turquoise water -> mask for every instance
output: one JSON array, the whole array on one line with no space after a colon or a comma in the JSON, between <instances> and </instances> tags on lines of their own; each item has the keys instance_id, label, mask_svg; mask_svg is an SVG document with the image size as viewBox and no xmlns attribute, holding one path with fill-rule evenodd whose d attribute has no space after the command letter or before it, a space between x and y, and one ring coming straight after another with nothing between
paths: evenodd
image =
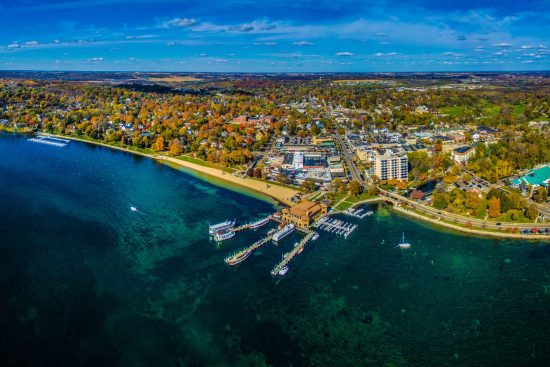
<instances>
[{"instance_id":1,"label":"turquoise water","mask_svg":"<svg viewBox=\"0 0 550 367\"><path fill-rule=\"evenodd\" d=\"M147 159L108 149L74 142L63 148L31 143L21 136L0 135L0 360L3 366L469 366L550 366L550 248L547 244L474 238L439 230L397 215L382 206L375 206L376 214L363 220L344 218L361 226L346 240L324 232L291 265L291 270L283 280L273 280L269 271L301 235L288 236L278 247L268 244L238 268L228 268L222 261L228 253L261 237L269 228L239 235L219 248L206 237L208 222L234 217L240 222L256 219L275 210L275 203L212 185L193 176ZM413 246L408 252L395 248L403 231Z\"/></svg>"}]
</instances>

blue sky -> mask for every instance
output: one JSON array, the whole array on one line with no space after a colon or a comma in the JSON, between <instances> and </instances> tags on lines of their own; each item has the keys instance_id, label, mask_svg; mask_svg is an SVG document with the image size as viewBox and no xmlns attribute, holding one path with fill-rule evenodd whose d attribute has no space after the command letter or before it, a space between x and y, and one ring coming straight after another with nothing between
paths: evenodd
<instances>
[{"instance_id":1,"label":"blue sky","mask_svg":"<svg viewBox=\"0 0 550 367\"><path fill-rule=\"evenodd\" d=\"M414 1L298 0L230 0L226 1L146 0L0 0L0 69L93 70L182 71L285 72L379 71L550 70L550 0L453 1L429 0Z\"/></svg>"}]
</instances>

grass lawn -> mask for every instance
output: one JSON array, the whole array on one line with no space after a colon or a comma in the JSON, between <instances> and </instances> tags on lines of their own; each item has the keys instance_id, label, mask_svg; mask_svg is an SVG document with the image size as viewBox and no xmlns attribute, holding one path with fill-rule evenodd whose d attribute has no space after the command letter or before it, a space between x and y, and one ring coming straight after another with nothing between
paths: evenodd
<instances>
[{"instance_id":1,"label":"grass lawn","mask_svg":"<svg viewBox=\"0 0 550 367\"><path fill-rule=\"evenodd\" d=\"M482 199L484 200L481 200L478 207L477 212L476 218L479 219L484 219L486 215L486 211L488 204L488 200L486 199Z\"/></svg>"},{"instance_id":2,"label":"grass lawn","mask_svg":"<svg viewBox=\"0 0 550 367\"><path fill-rule=\"evenodd\" d=\"M457 116L461 115L464 111L465 110L465 106L449 106L447 107L443 107L439 109L439 112L443 114L446 114L452 116Z\"/></svg>"}]
</instances>

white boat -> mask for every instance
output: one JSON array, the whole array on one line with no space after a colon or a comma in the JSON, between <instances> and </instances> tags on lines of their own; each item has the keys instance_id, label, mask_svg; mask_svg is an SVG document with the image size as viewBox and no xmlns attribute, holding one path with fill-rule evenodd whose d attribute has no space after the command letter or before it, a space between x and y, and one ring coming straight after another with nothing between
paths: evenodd
<instances>
[{"instance_id":1,"label":"white boat","mask_svg":"<svg viewBox=\"0 0 550 367\"><path fill-rule=\"evenodd\" d=\"M405 241L404 233L403 233L401 242L398 245L399 248L403 249L407 249L411 247L411 244Z\"/></svg>"},{"instance_id":2,"label":"white boat","mask_svg":"<svg viewBox=\"0 0 550 367\"><path fill-rule=\"evenodd\" d=\"M273 239L274 241L278 241L285 237L294 231L295 227L293 224L287 224L289 225L285 225L282 229L278 231L273 235Z\"/></svg>"},{"instance_id":3,"label":"white boat","mask_svg":"<svg viewBox=\"0 0 550 367\"><path fill-rule=\"evenodd\" d=\"M314 235L313 235L311 240L313 241L317 240L320 236L316 231Z\"/></svg>"},{"instance_id":4,"label":"white boat","mask_svg":"<svg viewBox=\"0 0 550 367\"><path fill-rule=\"evenodd\" d=\"M231 230L227 229L229 230L225 230L217 232L214 236L215 241L220 242L227 240L235 236L235 232Z\"/></svg>"},{"instance_id":5,"label":"white boat","mask_svg":"<svg viewBox=\"0 0 550 367\"><path fill-rule=\"evenodd\" d=\"M131 211L136 212L137 210L137 208L133 206L131 206L130 209Z\"/></svg>"},{"instance_id":6,"label":"white boat","mask_svg":"<svg viewBox=\"0 0 550 367\"><path fill-rule=\"evenodd\" d=\"M286 275L289 270L289 267L288 266L284 266L279 272L278 274L281 276L282 276Z\"/></svg>"},{"instance_id":7,"label":"white boat","mask_svg":"<svg viewBox=\"0 0 550 367\"><path fill-rule=\"evenodd\" d=\"M232 221L228 220L224 221L224 222L212 225L209 225L209 233L210 235L214 235L219 232L228 229L233 228L235 225L235 220Z\"/></svg>"},{"instance_id":8,"label":"white boat","mask_svg":"<svg viewBox=\"0 0 550 367\"><path fill-rule=\"evenodd\" d=\"M261 227L268 223L270 218L269 217L265 217L267 218L262 219L251 224L250 224L249 228L252 229L260 228Z\"/></svg>"},{"instance_id":9,"label":"white boat","mask_svg":"<svg viewBox=\"0 0 550 367\"><path fill-rule=\"evenodd\" d=\"M232 266L240 264L242 262L248 258L252 253L252 251L247 251L242 253L238 256L233 255L226 258L225 261L228 265Z\"/></svg>"}]
</instances>

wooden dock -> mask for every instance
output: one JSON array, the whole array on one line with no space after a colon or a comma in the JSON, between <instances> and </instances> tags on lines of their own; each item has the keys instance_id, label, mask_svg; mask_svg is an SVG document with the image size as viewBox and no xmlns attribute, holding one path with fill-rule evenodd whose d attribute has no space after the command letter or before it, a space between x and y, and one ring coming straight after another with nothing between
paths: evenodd
<instances>
[{"instance_id":1,"label":"wooden dock","mask_svg":"<svg viewBox=\"0 0 550 367\"><path fill-rule=\"evenodd\" d=\"M248 229L250 228L251 224L256 223L254 222L250 223L247 223L240 226L236 227L232 229L233 232L237 232ZM267 219L271 220L273 219L273 215L272 217L271 215L266 218L263 219Z\"/></svg>"},{"instance_id":2,"label":"wooden dock","mask_svg":"<svg viewBox=\"0 0 550 367\"><path fill-rule=\"evenodd\" d=\"M293 248L290 252L286 253L281 261L272 269L271 273L272 277L278 275L281 270L297 255L302 248L304 248L307 243L313 236L315 232L308 231L307 235L301 240L297 246Z\"/></svg>"}]
</instances>

